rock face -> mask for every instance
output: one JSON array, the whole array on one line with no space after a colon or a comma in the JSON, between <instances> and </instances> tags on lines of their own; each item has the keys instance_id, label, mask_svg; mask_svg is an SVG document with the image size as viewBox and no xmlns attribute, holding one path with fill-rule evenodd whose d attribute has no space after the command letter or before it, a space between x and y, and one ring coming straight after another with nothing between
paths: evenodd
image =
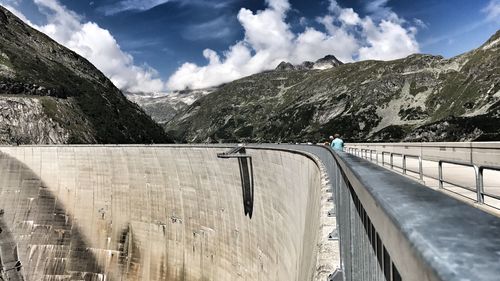
<instances>
[{"instance_id":1,"label":"rock face","mask_svg":"<svg viewBox=\"0 0 500 281\"><path fill-rule=\"evenodd\" d=\"M56 99L48 97L38 98L33 98L10 96L10 97L0 97L0 143L9 144L17 144L32 143L43 144L66 143L70 141L71 132L67 129L63 127L55 120L47 116L45 111L48 106L60 107L60 111L65 111L77 110L67 101L56 102ZM81 139L91 144L96 141L92 133L92 129L88 126L83 126L80 135ZM85 120L79 120L84 124ZM73 116L76 118L81 116Z\"/></svg>"},{"instance_id":2,"label":"rock face","mask_svg":"<svg viewBox=\"0 0 500 281\"><path fill-rule=\"evenodd\" d=\"M25 144L86 143L161 143L170 141L160 126L151 120L140 107L129 101L125 97L107 78L88 61L25 24L7 10L0 6L0 117L2 121L0 125L0 142L6 144L12 143Z\"/></svg>"},{"instance_id":3,"label":"rock face","mask_svg":"<svg viewBox=\"0 0 500 281\"><path fill-rule=\"evenodd\" d=\"M500 32L498 32L479 48L451 59L435 56L418 54L391 61L365 61L345 64L324 70L292 69L284 64L277 70L254 75L226 84L211 94L200 99L185 109L164 126L182 142L264 142L319 141L336 132L340 133L349 141L421 141L497 140L500 136Z\"/></svg>"},{"instance_id":4,"label":"rock face","mask_svg":"<svg viewBox=\"0 0 500 281\"><path fill-rule=\"evenodd\" d=\"M332 55L328 55L323 58L316 61L313 66L314 69L326 69L339 66L343 64L343 63L334 56Z\"/></svg>"},{"instance_id":5,"label":"rock face","mask_svg":"<svg viewBox=\"0 0 500 281\"><path fill-rule=\"evenodd\" d=\"M328 55L316 61L317 62L306 61L298 65L294 65L288 62L282 62L277 66L275 70L278 71L302 70L322 70L336 67L344 64L333 55Z\"/></svg>"}]
</instances>

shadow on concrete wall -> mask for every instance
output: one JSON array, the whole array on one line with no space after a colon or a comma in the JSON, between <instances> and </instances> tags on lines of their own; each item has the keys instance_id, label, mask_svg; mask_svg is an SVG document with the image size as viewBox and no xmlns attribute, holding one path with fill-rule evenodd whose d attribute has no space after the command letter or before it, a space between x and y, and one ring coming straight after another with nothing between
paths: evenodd
<instances>
[{"instance_id":1,"label":"shadow on concrete wall","mask_svg":"<svg viewBox=\"0 0 500 281\"><path fill-rule=\"evenodd\" d=\"M110 275L105 276L105 270L99 263L97 258L69 213L64 208L40 178L29 168L24 164L0 151L0 210L0 226L2 230L0 234L0 258L4 267L3 276L4 280L84 280L88 281L101 280L113 280ZM18 258L23 266L20 271L14 270L4 271L15 266Z\"/></svg>"}]
</instances>

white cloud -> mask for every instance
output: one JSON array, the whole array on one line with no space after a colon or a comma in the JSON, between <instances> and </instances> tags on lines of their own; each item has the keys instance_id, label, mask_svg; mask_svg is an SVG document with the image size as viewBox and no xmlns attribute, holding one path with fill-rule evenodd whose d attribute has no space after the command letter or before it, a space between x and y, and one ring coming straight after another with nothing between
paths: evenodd
<instances>
[{"instance_id":1,"label":"white cloud","mask_svg":"<svg viewBox=\"0 0 500 281\"><path fill-rule=\"evenodd\" d=\"M170 89L197 88L209 87L223 83L265 70L273 68L282 61L288 61L292 63L298 63L308 60L315 60L328 54L332 54L344 62L348 62L359 59L379 59L384 60L400 58L419 51L419 46L415 38L417 28L409 24L386 6L387 0L380 0L372 1L366 8L372 15L361 18L352 8L342 8L335 0L330 0L329 14L317 19L324 27L324 32L307 25L302 33L294 34L286 20L286 14L291 8L288 0L266 0L268 7L255 13L243 7L238 14L238 19L244 30L245 34L244 39L236 43L220 55L212 50L206 50L202 53L209 63L201 67L192 63L184 63L169 79L167 85Z\"/></svg>"},{"instance_id":2,"label":"white cloud","mask_svg":"<svg viewBox=\"0 0 500 281\"><path fill-rule=\"evenodd\" d=\"M385 18L391 17L393 13L390 7L387 6L387 4L388 0L369 0L371 1L366 1L365 6L365 8L366 12L370 14L372 18L380 19Z\"/></svg>"},{"instance_id":3,"label":"white cloud","mask_svg":"<svg viewBox=\"0 0 500 281\"><path fill-rule=\"evenodd\" d=\"M482 10L487 15L487 19L490 21L492 21L500 23L500 0L491 0L487 6Z\"/></svg>"},{"instance_id":4,"label":"white cloud","mask_svg":"<svg viewBox=\"0 0 500 281\"><path fill-rule=\"evenodd\" d=\"M355 25L359 24L361 20L360 19L358 15L352 8L347 8L349 9L342 9L340 14L339 16L339 20L348 25Z\"/></svg>"},{"instance_id":5,"label":"white cloud","mask_svg":"<svg viewBox=\"0 0 500 281\"><path fill-rule=\"evenodd\" d=\"M109 6L105 6L100 9L107 15L111 15L126 11L134 10L137 11L146 11L151 9L159 5L169 2L171 0L124 0L116 3L116 4Z\"/></svg>"},{"instance_id":6,"label":"white cloud","mask_svg":"<svg viewBox=\"0 0 500 281\"><path fill-rule=\"evenodd\" d=\"M101 6L99 10L106 15L112 15L127 11L137 11L139 12L146 11L168 2L176 2L180 5L190 5L204 7L208 7L214 9L221 9L226 7L234 2L239 0L220 0L216 1L210 0L122 0L113 4Z\"/></svg>"},{"instance_id":7,"label":"white cloud","mask_svg":"<svg viewBox=\"0 0 500 281\"><path fill-rule=\"evenodd\" d=\"M428 27L428 26L425 22L420 19L416 18L414 18L413 21L415 24L417 26L423 29L427 29Z\"/></svg>"},{"instance_id":8,"label":"white cloud","mask_svg":"<svg viewBox=\"0 0 500 281\"><path fill-rule=\"evenodd\" d=\"M410 53L418 51L418 44L415 39L414 35L416 31L413 27L408 30L403 28L402 26L390 21L383 20L376 26L372 21L368 19L363 24L363 29L364 29L368 46L361 47L359 51L359 60L375 59L384 60L400 58L406 56Z\"/></svg>"},{"instance_id":9,"label":"white cloud","mask_svg":"<svg viewBox=\"0 0 500 281\"><path fill-rule=\"evenodd\" d=\"M199 24L189 25L185 28L182 35L185 39L193 41L211 39L221 39L231 35L232 31L228 23L232 20L225 15L216 18L212 20Z\"/></svg>"},{"instance_id":10,"label":"white cloud","mask_svg":"<svg viewBox=\"0 0 500 281\"><path fill-rule=\"evenodd\" d=\"M34 2L47 17L47 24L38 26L28 22L33 27L43 32L59 43L74 51L87 59L106 75L118 88L134 92L156 92L164 90L164 83L159 79L156 71L148 66L138 66L134 64L133 57L129 54L121 50L119 45L109 31L100 27L95 22L84 22L80 16L64 7L56 0L34 0ZM12 7L7 8L25 21L28 20L21 13Z\"/></svg>"}]
</instances>

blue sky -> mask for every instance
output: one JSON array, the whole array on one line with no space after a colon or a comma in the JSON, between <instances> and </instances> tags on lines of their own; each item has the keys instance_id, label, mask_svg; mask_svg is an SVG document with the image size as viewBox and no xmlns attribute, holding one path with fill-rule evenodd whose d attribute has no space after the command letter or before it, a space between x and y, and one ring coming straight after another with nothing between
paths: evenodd
<instances>
[{"instance_id":1,"label":"blue sky","mask_svg":"<svg viewBox=\"0 0 500 281\"><path fill-rule=\"evenodd\" d=\"M161 0L96 0L92 1L72 0L0 0L1 5L6 5L32 24L56 40L86 57L97 66L120 87L134 91L167 91L177 88L210 86L274 67L281 59L296 62L307 59L314 60L330 53L345 61L353 61L365 59L393 59L417 52L451 57L478 47L500 28L500 0L454 0L450 1L434 0L337 0Z\"/></svg>"}]
</instances>

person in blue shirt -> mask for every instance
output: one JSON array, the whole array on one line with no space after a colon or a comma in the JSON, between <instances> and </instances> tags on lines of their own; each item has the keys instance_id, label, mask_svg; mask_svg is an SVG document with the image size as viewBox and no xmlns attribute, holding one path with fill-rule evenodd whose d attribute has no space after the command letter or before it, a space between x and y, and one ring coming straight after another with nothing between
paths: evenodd
<instances>
[{"instance_id":1,"label":"person in blue shirt","mask_svg":"<svg viewBox=\"0 0 500 281\"><path fill-rule=\"evenodd\" d=\"M334 138L331 142L331 146L334 150L338 150L342 151L344 147L344 143L342 139L341 139L339 134L335 134L334 137Z\"/></svg>"}]
</instances>

